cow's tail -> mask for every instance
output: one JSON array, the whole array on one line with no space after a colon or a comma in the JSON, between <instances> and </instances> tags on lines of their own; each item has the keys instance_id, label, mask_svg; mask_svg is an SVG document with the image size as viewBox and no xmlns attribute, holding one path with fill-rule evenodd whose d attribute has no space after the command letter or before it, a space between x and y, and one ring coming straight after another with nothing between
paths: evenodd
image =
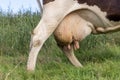
<instances>
[{"instance_id":1,"label":"cow's tail","mask_svg":"<svg viewBox=\"0 0 120 80\"><path fill-rule=\"evenodd\" d=\"M43 0L37 0L37 1L40 11L41 15L43 12Z\"/></svg>"}]
</instances>

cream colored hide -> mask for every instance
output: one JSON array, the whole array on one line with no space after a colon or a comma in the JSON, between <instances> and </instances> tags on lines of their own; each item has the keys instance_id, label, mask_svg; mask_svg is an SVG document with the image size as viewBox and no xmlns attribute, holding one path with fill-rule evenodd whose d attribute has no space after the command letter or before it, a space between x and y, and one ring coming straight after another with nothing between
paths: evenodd
<instances>
[{"instance_id":1,"label":"cream colored hide","mask_svg":"<svg viewBox=\"0 0 120 80\"><path fill-rule=\"evenodd\" d=\"M91 29L92 29L92 33L98 34L99 33L107 33L105 32L120 30L120 25L113 26L110 22L110 21L107 20L105 16L107 16L96 6L89 6L86 4L80 4L76 1L78 0L55 0L55 1L48 3L45 5L43 5L43 14L41 19L36 28L34 29L32 34L31 37L30 47L31 47L29 54L27 65L27 70L29 70L31 71L35 69L36 62L37 58L37 56L40 50L44 43L52 33L53 33L60 23L65 17L66 16L71 13L74 12L78 14L79 14L80 17L77 19L80 19L80 22L77 24L81 25L77 28L81 27L85 27L81 29L83 32L86 31L85 35L80 34L81 37L79 38L84 38L85 37L91 33ZM78 66L82 66L81 65L77 59L75 58L74 54L67 55L67 54L72 53L73 53L73 48L70 48L71 50L65 52L65 50L62 51L64 51L69 59L72 59L72 60L70 60L73 64L74 65L78 67ZM92 28L89 28L89 22L91 26L90 27ZM73 38L73 42L75 41L74 37L71 38ZM68 56L73 57L71 58L68 57ZM73 44L76 45L76 43ZM86 28L87 30L84 29ZM74 58L74 61L73 59L72 58ZM75 16L77 16L76 14ZM68 31L67 29L66 31ZM74 36L76 36L75 34ZM79 40L81 39L77 39ZM82 26L83 25L85 26Z\"/></svg>"}]
</instances>

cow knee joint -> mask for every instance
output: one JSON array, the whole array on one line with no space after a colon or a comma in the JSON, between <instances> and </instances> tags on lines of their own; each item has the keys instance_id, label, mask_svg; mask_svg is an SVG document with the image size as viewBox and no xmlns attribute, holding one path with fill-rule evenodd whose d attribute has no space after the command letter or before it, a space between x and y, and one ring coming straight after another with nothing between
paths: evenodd
<instances>
[{"instance_id":1,"label":"cow knee joint","mask_svg":"<svg viewBox=\"0 0 120 80\"><path fill-rule=\"evenodd\" d=\"M37 40L33 42L33 46L36 47L41 45L41 41L39 40Z\"/></svg>"}]
</instances>

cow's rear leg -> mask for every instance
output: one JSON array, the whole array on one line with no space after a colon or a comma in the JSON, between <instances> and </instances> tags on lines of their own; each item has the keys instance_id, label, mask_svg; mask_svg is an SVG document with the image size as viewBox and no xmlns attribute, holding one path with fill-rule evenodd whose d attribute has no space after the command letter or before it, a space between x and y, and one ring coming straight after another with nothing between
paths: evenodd
<instances>
[{"instance_id":1,"label":"cow's rear leg","mask_svg":"<svg viewBox=\"0 0 120 80\"><path fill-rule=\"evenodd\" d=\"M44 16L44 14L41 20L37 26L34 30L31 37L30 47L31 49L30 50L28 59L27 64L27 70L32 71L35 69L36 62L37 58L37 56L40 50L44 43L53 32L56 28L60 21L60 20L57 19L61 19L61 16L60 16L56 18L56 15L51 17L50 15Z\"/></svg>"},{"instance_id":2,"label":"cow's rear leg","mask_svg":"<svg viewBox=\"0 0 120 80\"><path fill-rule=\"evenodd\" d=\"M96 29L97 33L106 33L113 32L120 31L120 25L116 25L118 26L107 27L103 28L105 27L97 27Z\"/></svg>"},{"instance_id":3,"label":"cow's rear leg","mask_svg":"<svg viewBox=\"0 0 120 80\"><path fill-rule=\"evenodd\" d=\"M79 41L73 41L73 45L74 49L75 50L79 49Z\"/></svg>"},{"instance_id":4,"label":"cow's rear leg","mask_svg":"<svg viewBox=\"0 0 120 80\"><path fill-rule=\"evenodd\" d=\"M60 48L62 49L62 50L65 54L69 60L74 66L78 67L82 67L82 65L74 54L74 51L73 46L72 44L70 49L69 49L65 47Z\"/></svg>"},{"instance_id":5,"label":"cow's rear leg","mask_svg":"<svg viewBox=\"0 0 120 80\"><path fill-rule=\"evenodd\" d=\"M51 33L50 34L50 30L45 27L47 26L44 26L44 21L43 23L41 19L41 22L38 24L37 29L35 28L31 36L30 49L28 60L27 65L27 70L32 71L35 69L36 62L38 53L39 53L39 51L43 45L44 43L51 34L52 33L54 29L51 29ZM48 33L49 30L49 35Z\"/></svg>"}]
</instances>

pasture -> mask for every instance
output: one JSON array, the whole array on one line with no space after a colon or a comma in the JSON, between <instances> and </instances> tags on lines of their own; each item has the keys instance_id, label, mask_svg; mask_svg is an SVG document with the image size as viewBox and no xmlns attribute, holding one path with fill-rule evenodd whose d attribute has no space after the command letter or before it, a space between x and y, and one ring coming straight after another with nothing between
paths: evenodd
<instances>
[{"instance_id":1,"label":"pasture","mask_svg":"<svg viewBox=\"0 0 120 80\"><path fill-rule=\"evenodd\" d=\"M120 80L120 32L112 33L111 34L91 35L81 42L80 43L80 49L75 52L79 60L83 65L85 67L81 68L77 68L72 65L67 59L60 49L57 46L55 41L53 37L53 35L47 40L39 54L37 61L37 65L35 71L33 72L28 72L26 69L26 65L28 57L30 39L30 35L32 31L40 20L40 16L39 12L33 13L30 10L26 11L19 11L18 14L13 15L11 11L4 13L1 9L0 14L0 80Z\"/></svg>"}]
</instances>

